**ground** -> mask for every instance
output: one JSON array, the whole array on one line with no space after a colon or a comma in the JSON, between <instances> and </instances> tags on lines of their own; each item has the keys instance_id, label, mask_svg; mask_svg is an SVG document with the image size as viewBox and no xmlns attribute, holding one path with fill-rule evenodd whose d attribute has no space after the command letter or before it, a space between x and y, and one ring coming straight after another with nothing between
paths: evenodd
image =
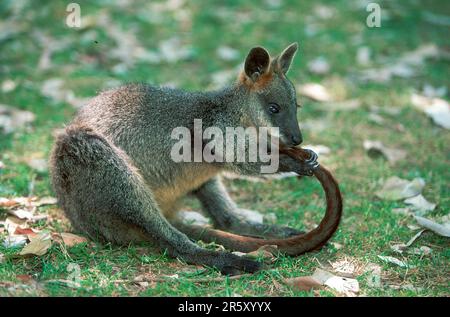
<instances>
[{"instance_id":1,"label":"ground","mask_svg":"<svg viewBox=\"0 0 450 317\"><path fill-rule=\"evenodd\" d=\"M419 176L427 182L422 195L438 206L426 216L438 220L449 213L449 133L412 105L411 94L422 92L424 86L449 87L449 51L448 24L449 6L440 1L380 2L382 13L381 28L369 28L366 24L367 10L364 1L290 1L245 1L237 0L224 7L221 1L208 1L208 6L199 1L171 1L166 5L137 1L132 3L101 1L94 5L80 1L82 29L68 28L64 2L22 4L18 1L7 1L0 6L0 61L0 81L3 85L0 102L34 113L36 117L28 128L17 128L12 133L0 134L0 197L54 196L45 165L40 171L30 166L29 158L46 158L51 148L54 131L63 127L76 112L74 105L106 88L128 82L145 82L196 90L212 89L237 77L239 64L252 46L262 45L275 55L292 42L298 41L300 48L288 76L297 86L310 82L322 83L338 101L358 100L358 105L350 110L326 108L326 104L300 96L299 121L307 144L328 146L330 153L322 156L320 161L331 169L340 184L344 198L344 214L341 226L329 245L319 251L295 258L280 256L266 270L236 279L222 278L216 270L189 265L160 254L146 246L119 247L88 242L68 248L56 243L43 256L19 257L20 248L0 247L4 259L0 263L0 295L47 295L232 296L339 296L330 289L305 291L295 290L284 283L285 278L309 275L317 268L344 260L355 266L352 276L360 283L359 295L376 296L449 296L449 240L427 230L419 239L416 246L429 246L433 251L428 255L397 254L390 249L393 244L406 242L418 231L410 226L417 224L411 216L392 212L394 208L406 207L403 202L382 200L375 195L384 180L394 175L409 180ZM278 223L309 230L321 220L324 208L320 186L315 180L286 178L264 182L242 180L225 180L231 194L242 207L258 210L263 214L276 213ZM414 73L376 81L361 79L361 71L394 66L403 55L427 44L435 45L441 52L441 57L426 58L413 66ZM405 150L408 156L392 164L381 158L368 157L362 143L367 139L379 140L388 146ZM71 232L71 227L56 205L39 207L38 212L49 214L48 220L35 223L32 227L57 232ZM51 280L67 279L73 263L79 264L81 284L78 288ZM321 55L331 68L322 74L308 69L308 64ZM382 261L377 255L393 256L405 261L411 266L406 268ZM380 267L380 284L369 283L372 265ZM361 47L368 47L371 53L366 67L363 56L357 57ZM235 50L222 57L216 52L222 45ZM430 21L430 14L441 15L448 20L441 23ZM56 78L63 81L63 87L50 85L47 80ZM198 209L198 203L187 199L185 208ZM50 63L41 55L51 47ZM0 220L6 218L6 209L0 209ZM46 93L42 87L45 82L52 87ZM8 81L14 82L15 88L8 90ZM382 120L373 120L375 110ZM134 34L136 42L125 34ZM76 97L67 96L70 89Z\"/></svg>"}]
</instances>

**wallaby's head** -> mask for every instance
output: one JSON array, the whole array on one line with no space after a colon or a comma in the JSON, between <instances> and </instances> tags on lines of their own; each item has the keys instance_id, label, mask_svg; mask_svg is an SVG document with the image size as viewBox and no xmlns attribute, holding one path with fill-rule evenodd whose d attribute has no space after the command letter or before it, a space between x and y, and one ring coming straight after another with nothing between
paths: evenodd
<instances>
[{"instance_id":1,"label":"wallaby's head","mask_svg":"<svg viewBox=\"0 0 450 317\"><path fill-rule=\"evenodd\" d=\"M302 141L302 136L299 126L297 116L297 107L296 92L294 86L286 76L294 56L298 48L297 43L293 43L286 48L280 55L272 59L267 51L261 47L255 47L251 49L245 61L244 70L239 79L239 83L249 90L249 100L246 111L248 124L258 127L275 127L279 128L279 139L282 144L289 147L299 145Z\"/></svg>"}]
</instances>

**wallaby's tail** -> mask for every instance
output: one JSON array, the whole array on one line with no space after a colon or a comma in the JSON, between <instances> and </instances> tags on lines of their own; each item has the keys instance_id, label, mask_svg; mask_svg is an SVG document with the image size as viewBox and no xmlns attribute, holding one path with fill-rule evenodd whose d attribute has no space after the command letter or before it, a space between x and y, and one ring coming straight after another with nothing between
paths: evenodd
<instances>
[{"instance_id":1,"label":"wallaby's tail","mask_svg":"<svg viewBox=\"0 0 450 317\"><path fill-rule=\"evenodd\" d=\"M321 247L329 240L337 229L342 215L342 199L338 184L329 171L322 166L318 166L314 171L314 175L320 182L325 192L327 205L325 215L318 227L307 233L284 239L262 239L238 235L219 230L201 227L202 226L192 226L180 224L178 228L192 237L208 242L215 242L220 244L229 249L244 252L249 252L254 251L265 245L277 245L280 251L289 255L296 256ZM294 148L283 151L287 154L295 158L301 162L309 157L310 154L299 148Z\"/></svg>"}]
</instances>

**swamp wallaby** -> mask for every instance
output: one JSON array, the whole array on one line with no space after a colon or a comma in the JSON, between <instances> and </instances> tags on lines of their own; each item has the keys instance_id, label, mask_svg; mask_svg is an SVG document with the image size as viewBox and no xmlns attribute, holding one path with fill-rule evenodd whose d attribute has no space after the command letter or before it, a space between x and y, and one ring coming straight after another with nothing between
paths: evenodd
<instances>
[{"instance_id":1,"label":"swamp wallaby","mask_svg":"<svg viewBox=\"0 0 450 317\"><path fill-rule=\"evenodd\" d=\"M134 242L151 241L170 255L189 262L218 268L223 273L255 272L261 264L246 257L239 257L230 253L207 250L192 242L173 215L177 210L177 202L187 194L195 195L200 201L206 214L210 216L216 228L240 234L254 236L285 237L300 233L292 228L258 224L241 219L236 213L237 207L224 188L219 175L222 171L229 170L245 174L260 174L262 162L183 162L177 163L172 160L170 154L175 141L170 135L175 127L187 127L192 130L194 119L201 119L204 127L215 126L225 131L226 127L278 127L280 143L288 148L303 142L297 119L296 93L293 84L285 77L298 47L294 42L277 57L272 59L264 48L258 47L251 49L245 61L244 70L235 84L222 90L210 92L190 92L141 84L134 84L103 92L95 97L82 108L74 119L57 138L51 154L51 169L52 183L60 204L75 229L86 234L93 239L124 245ZM306 163L302 166L288 155L279 154L279 171L293 171L301 175L311 174L311 167Z\"/></svg>"}]
</instances>

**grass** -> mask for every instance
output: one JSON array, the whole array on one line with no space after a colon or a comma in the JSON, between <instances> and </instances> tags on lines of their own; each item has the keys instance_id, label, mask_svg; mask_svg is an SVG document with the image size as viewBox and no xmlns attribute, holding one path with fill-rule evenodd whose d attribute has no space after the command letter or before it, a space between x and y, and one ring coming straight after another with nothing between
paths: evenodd
<instances>
[{"instance_id":1,"label":"grass","mask_svg":"<svg viewBox=\"0 0 450 317\"><path fill-rule=\"evenodd\" d=\"M340 87L338 93L348 99L358 98L363 105L354 111L327 111L305 98L300 99L303 105L298 114L300 125L315 120L330 122L324 130L304 129L306 143L327 145L332 151L323 163L332 169L341 186L345 200L343 223L332 241L343 246L339 250L331 245L319 251L296 258L281 257L267 270L235 280L204 281L219 276L216 270L186 264L158 253L146 246L117 247L89 242L66 249L56 244L42 257L17 257L18 249L0 248L6 259L0 266L0 295L163 296L335 296L328 289L312 292L296 291L283 284L283 278L310 274L320 265L346 258L355 264L362 294L372 296L449 296L449 240L427 232L416 243L431 247L433 251L430 256L396 255L390 249L390 244L407 242L415 233L406 226L415 223L411 218L393 213L391 209L404 206L402 202L381 201L374 196L380 180L394 175L405 178L423 177L427 183L423 195L439 205L429 216L436 219L449 213L449 134L411 106L409 97L413 91L420 91L425 84L450 87L449 64L445 59L427 59L415 77L395 78L386 83L365 83L355 79L360 67L354 62L358 46L370 46L375 66L384 58L391 64L401 55L427 42L447 50L450 45L445 27L428 23L420 17L423 11L450 15L450 10L437 1L417 1L413 3L379 1L388 19L383 19L381 28L369 29L365 24L367 12L354 1L322 1L336 13L327 19L316 18L314 2L282 1L279 7L272 7L265 2L235 0L225 7L220 1L210 1L207 8L201 1L191 1L175 11L153 12L155 8L143 1L122 7L100 2L95 5L80 1L83 23L106 12L111 18L111 24L134 31L143 48L154 49L159 41L176 36L194 48L192 58L174 64L137 62L123 72L113 71L118 61L108 56L115 44L103 27L71 29L64 25L65 8L63 3L30 3L19 9L17 17L23 29L0 42L0 83L9 78L18 84L14 91L0 94L0 103L12 105L37 114L31 129L0 136L0 159L6 166L0 170L0 197L28 196L31 192L39 197L52 195L47 172L37 173L22 160L32 154L47 157L53 140L52 133L70 120L76 110L65 102L55 102L41 94L41 83L50 78L62 78L78 97L91 97L113 80L120 83L140 81L158 84L173 83L188 90L202 90L212 86L212 74L234 68L253 45L261 44L274 54L296 40L300 43L300 50L288 76L296 84L313 81ZM226 181L231 193L241 206L266 213L275 212L279 223L307 229L321 220L324 199L315 180L307 179L299 183L291 178L267 183L254 183L242 180ZM400 147L408 151L408 158L393 166L381 159L368 158L362 146L364 139L377 139L393 147ZM69 45L52 54L53 67L42 72L36 69L42 50L32 29L51 35L58 41L69 40ZM36 227L67 231L71 227L55 206L39 209L53 215L51 223L37 223ZM331 72L324 76L308 73L306 63L318 56L326 57L331 66ZM81 288L72 288L47 280L68 279L71 262L80 265ZM371 105L386 109L398 109L399 115L382 114L386 122L380 126L368 119ZM372 262L382 267L381 287L370 286L365 269ZM222 44L239 50L239 61L219 60L215 51ZM391 255L405 260L415 268L406 269L382 262L377 255ZM167 282L133 283L137 276L155 277L178 274L179 278ZM0 4L0 21L11 19L13 0ZM413 284L413 289L389 287ZM186 206L196 207L195 201L187 200ZM32 281L23 281L23 275L31 275Z\"/></svg>"}]
</instances>

